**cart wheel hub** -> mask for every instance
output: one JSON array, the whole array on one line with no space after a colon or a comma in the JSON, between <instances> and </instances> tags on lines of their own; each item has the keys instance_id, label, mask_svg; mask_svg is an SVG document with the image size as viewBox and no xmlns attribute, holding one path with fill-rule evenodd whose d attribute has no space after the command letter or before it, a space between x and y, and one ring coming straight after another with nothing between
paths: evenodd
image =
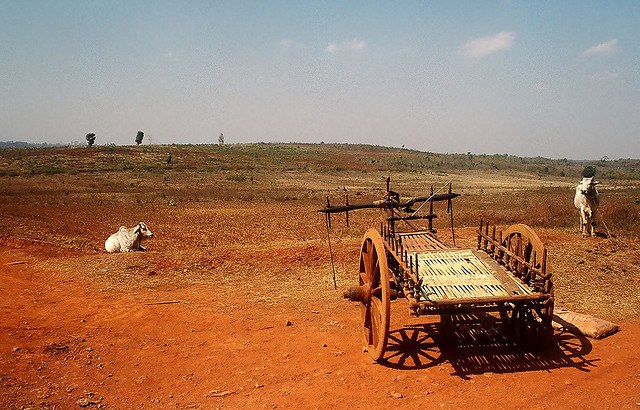
<instances>
[{"instance_id":1,"label":"cart wheel hub","mask_svg":"<svg viewBox=\"0 0 640 410\"><path fill-rule=\"evenodd\" d=\"M371 296L371 286L367 284L363 284L365 285L352 287L344 291L343 296L346 299L356 302L369 303Z\"/></svg>"}]
</instances>

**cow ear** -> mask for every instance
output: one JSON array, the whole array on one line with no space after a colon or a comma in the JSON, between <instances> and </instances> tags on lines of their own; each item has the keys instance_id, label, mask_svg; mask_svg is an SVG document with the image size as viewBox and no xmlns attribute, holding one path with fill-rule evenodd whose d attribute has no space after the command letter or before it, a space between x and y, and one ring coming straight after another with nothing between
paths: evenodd
<instances>
[{"instance_id":1,"label":"cow ear","mask_svg":"<svg viewBox=\"0 0 640 410\"><path fill-rule=\"evenodd\" d=\"M596 185L600 183L600 181L593 181L593 184Z\"/></svg>"},{"instance_id":2,"label":"cow ear","mask_svg":"<svg viewBox=\"0 0 640 410\"><path fill-rule=\"evenodd\" d=\"M134 229L134 234L136 234L140 233L141 229L141 225L139 224L137 224L135 230Z\"/></svg>"}]
</instances>

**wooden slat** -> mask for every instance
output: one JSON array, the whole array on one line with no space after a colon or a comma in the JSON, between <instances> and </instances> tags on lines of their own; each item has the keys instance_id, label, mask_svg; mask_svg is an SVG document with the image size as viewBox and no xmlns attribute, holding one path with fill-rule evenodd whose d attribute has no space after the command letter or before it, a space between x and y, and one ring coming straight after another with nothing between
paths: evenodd
<instances>
[{"instance_id":1,"label":"wooden slat","mask_svg":"<svg viewBox=\"0 0 640 410\"><path fill-rule=\"evenodd\" d=\"M417 307L421 308L422 305L432 307L439 307L465 305L476 305L509 302L518 302L541 301L549 299L551 295L535 292L525 295L518 295L496 296L469 298L462 298L448 299L444 298L439 300L431 299L427 299L411 303L412 307Z\"/></svg>"},{"instance_id":2,"label":"wooden slat","mask_svg":"<svg viewBox=\"0 0 640 410\"><path fill-rule=\"evenodd\" d=\"M496 261L484 252L473 251L474 255L492 271L494 275L508 292L510 295L522 295L531 293L531 290L527 286L523 284L516 278L507 273Z\"/></svg>"},{"instance_id":3,"label":"wooden slat","mask_svg":"<svg viewBox=\"0 0 640 410\"><path fill-rule=\"evenodd\" d=\"M413 232L411 233L401 233L397 234L398 238L402 240L403 245L405 249L410 252L417 252L435 250L442 250L446 249L446 246L436 238L428 232Z\"/></svg>"},{"instance_id":4,"label":"wooden slat","mask_svg":"<svg viewBox=\"0 0 640 410\"><path fill-rule=\"evenodd\" d=\"M428 301L455 299L467 300L472 299L500 298L532 294L527 287L508 275L498 264L487 264L487 260L482 260L471 250L433 250L410 253L419 265L419 277L422 281L421 299ZM407 246L407 239L403 239L403 243Z\"/></svg>"}]
</instances>

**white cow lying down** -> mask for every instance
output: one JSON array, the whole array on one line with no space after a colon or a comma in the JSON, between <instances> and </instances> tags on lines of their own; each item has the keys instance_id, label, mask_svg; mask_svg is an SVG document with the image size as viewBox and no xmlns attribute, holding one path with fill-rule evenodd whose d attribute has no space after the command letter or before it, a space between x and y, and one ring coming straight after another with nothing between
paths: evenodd
<instances>
[{"instance_id":1,"label":"white cow lying down","mask_svg":"<svg viewBox=\"0 0 640 410\"><path fill-rule=\"evenodd\" d=\"M128 228L125 226L121 226L117 232L109 236L109 237L105 242L105 248L108 253L121 252L143 251L146 249L140 245L143 238L149 238L153 237L153 234L144 222L140 222L132 228Z\"/></svg>"}]
</instances>

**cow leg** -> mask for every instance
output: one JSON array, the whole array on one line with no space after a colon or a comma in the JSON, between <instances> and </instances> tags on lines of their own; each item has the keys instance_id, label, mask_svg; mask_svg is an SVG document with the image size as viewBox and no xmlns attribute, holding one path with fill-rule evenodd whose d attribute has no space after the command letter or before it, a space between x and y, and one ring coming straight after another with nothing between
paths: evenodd
<instances>
[{"instance_id":1,"label":"cow leg","mask_svg":"<svg viewBox=\"0 0 640 410\"><path fill-rule=\"evenodd\" d=\"M588 225L588 220L585 213L585 209L581 208L580 212L581 224L581 234L584 239L588 236L588 228L587 223Z\"/></svg>"},{"instance_id":2,"label":"cow leg","mask_svg":"<svg viewBox=\"0 0 640 410\"><path fill-rule=\"evenodd\" d=\"M584 210L584 214L586 227L585 232L583 236L586 237L590 236L595 237L595 231L593 223L593 214L591 209L589 208L588 208Z\"/></svg>"},{"instance_id":3,"label":"cow leg","mask_svg":"<svg viewBox=\"0 0 640 410\"><path fill-rule=\"evenodd\" d=\"M579 209L579 225L578 232L582 234L583 230L583 220L581 211Z\"/></svg>"},{"instance_id":4,"label":"cow leg","mask_svg":"<svg viewBox=\"0 0 640 410\"><path fill-rule=\"evenodd\" d=\"M590 225L591 235L592 237L596 237L596 233L595 226L596 228L595 217L594 219L593 216L590 219Z\"/></svg>"}]
</instances>

